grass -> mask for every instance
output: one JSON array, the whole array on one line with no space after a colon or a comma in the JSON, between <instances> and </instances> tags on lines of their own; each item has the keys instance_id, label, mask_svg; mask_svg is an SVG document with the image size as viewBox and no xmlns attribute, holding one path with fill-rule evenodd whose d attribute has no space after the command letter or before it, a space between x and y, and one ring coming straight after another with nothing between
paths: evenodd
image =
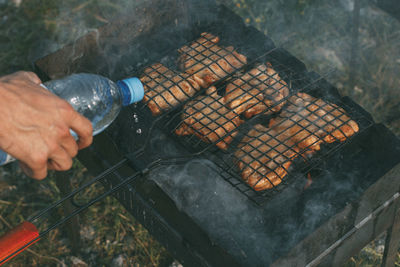
<instances>
[{"instance_id":1,"label":"grass","mask_svg":"<svg viewBox=\"0 0 400 267\"><path fill-rule=\"evenodd\" d=\"M383 122L396 133L400 134L400 79L397 74L400 73L400 32L399 22L375 9L364 9L368 18L362 16L360 27L360 47L355 82L349 79L349 49L351 42L351 34L349 30L349 12L339 12L337 5L326 1L309 0L271 1L241 0L219 0L243 17L246 23L250 24L272 37L274 41L287 49L306 63L308 67L322 74L346 95L350 95L373 115L378 122ZM103 25L124 10L129 10L142 1L113 0L24 0L18 8L11 0L0 5L0 75L23 69L30 70L32 61L51 52L76 39L91 29ZM9 266L79 266L79 259L91 266L109 266L121 261L123 266L157 266L168 265L172 260L164 248L113 198L109 198L91 207L80 216L82 243L82 250L79 254L73 253L64 228L55 229L47 237L13 260ZM0 168L0 233L62 197L55 181L55 174L51 173L47 179L41 182L37 182L24 176L15 164ZM376 266L381 260L382 254L380 240L376 240L348 262L347 266ZM73 185L78 186L90 177L85 168L76 161L70 174ZM60 209L48 220L40 224L41 230L62 216ZM101 192L102 188L94 186L88 189L83 196L89 198ZM317 16L318 12L322 12L325 16ZM280 10L279 14L273 10ZM400 257L396 263L400 264Z\"/></svg>"},{"instance_id":2,"label":"grass","mask_svg":"<svg viewBox=\"0 0 400 267\"><path fill-rule=\"evenodd\" d=\"M92 266L108 266L119 257L126 264L120 266L162 266L172 261L165 249L156 241L148 233L114 198L109 197L101 202L89 208L79 217L81 228L81 253L73 253L71 244L63 227L50 232L45 239L39 242L22 254L12 260L10 266L71 266L77 258ZM47 179L41 182L37 182L23 175L16 166L5 166L3 172L0 184L0 233L24 220L29 216L42 209L61 197L59 190L55 182L55 172L51 173ZM70 174L74 188L91 178L77 160ZM41 231L63 217L62 206L46 220L36 224ZM80 195L79 201L85 202L102 192L102 186L91 186Z\"/></svg>"},{"instance_id":3,"label":"grass","mask_svg":"<svg viewBox=\"0 0 400 267\"><path fill-rule=\"evenodd\" d=\"M113 198L109 197L86 210L79 218L81 227L82 249L80 253L73 253L65 229L62 227L50 232L45 238L11 261L10 266L84 266L80 260L91 266L109 266L113 264L117 266L160 266L167 265L173 260L162 246L150 236L148 232ZM31 70L33 61L77 39L91 29L98 27L106 23L125 8L131 9L141 1L116 1L100 0L83 1L71 0L67 1L57 0L24 0L18 8L10 1L0 5L0 48L0 74L4 75L19 70ZM0 168L0 233L25 220L31 215L61 198L61 194L55 182L55 173L51 173L44 181L38 182L26 177L15 164ZM73 169L69 172L73 186L78 186L91 177L79 162L75 161ZM40 222L39 226L42 230L62 217L62 208L52 214L49 220ZM83 195L86 200L102 192L102 186L92 186Z\"/></svg>"}]
</instances>

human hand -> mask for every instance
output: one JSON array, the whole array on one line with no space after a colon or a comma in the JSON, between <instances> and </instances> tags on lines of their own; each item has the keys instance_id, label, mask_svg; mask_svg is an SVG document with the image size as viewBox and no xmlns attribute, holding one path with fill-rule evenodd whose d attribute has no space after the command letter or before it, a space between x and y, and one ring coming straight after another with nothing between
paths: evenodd
<instances>
[{"instance_id":1,"label":"human hand","mask_svg":"<svg viewBox=\"0 0 400 267\"><path fill-rule=\"evenodd\" d=\"M79 149L89 146L92 141L92 123L73 109L69 103L53 94L40 86L41 81L33 72L18 72L0 78L0 149L20 160L21 167L26 174L36 179L44 179L47 175L47 170L66 170L72 167L72 158L76 156ZM70 128L80 137L78 143L70 134Z\"/></svg>"}]
</instances>

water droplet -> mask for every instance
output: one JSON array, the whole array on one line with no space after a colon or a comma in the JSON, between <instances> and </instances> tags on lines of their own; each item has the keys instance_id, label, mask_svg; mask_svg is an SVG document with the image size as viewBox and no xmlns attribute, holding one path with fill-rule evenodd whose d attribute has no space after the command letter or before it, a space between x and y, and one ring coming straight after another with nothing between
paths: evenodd
<instances>
[{"instance_id":1,"label":"water droplet","mask_svg":"<svg viewBox=\"0 0 400 267\"><path fill-rule=\"evenodd\" d=\"M137 113L133 114L134 122L137 123L139 122L139 119L137 114L135 114Z\"/></svg>"},{"instance_id":2,"label":"water droplet","mask_svg":"<svg viewBox=\"0 0 400 267\"><path fill-rule=\"evenodd\" d=\"M141 134L142 132L142 130L141 129L137 129L136 132L137 134Z\"/></svg>"}]
</instances>

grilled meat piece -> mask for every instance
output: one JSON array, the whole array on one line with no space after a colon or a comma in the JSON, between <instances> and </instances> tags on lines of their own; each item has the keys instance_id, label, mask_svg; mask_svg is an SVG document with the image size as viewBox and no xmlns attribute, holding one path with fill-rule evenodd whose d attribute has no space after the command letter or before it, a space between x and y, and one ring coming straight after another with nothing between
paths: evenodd
<instances>
[{"instance_id":1,"label":"grilled meat piece","mask_svg":"<svg viewBox=\"0 0 400 267\"><path fill-rule=\"evenodd\" d=\"M145 69L143 74L140 79L144 86L144 101L148 106L154 116L158 115L178 105L194 95L200 88L199 83L202 83L201 79L196 76L185 73L177 73L169 69L160 63L156 63Z\"/></svg>"},{"instance_id":2,"label":"grilled meat piece","mask_svg":"<svg viewBox=\"0 0 400 267\"><path fill-rule=\"evenodd\" d=\"M358 124L349 117L344 109L334 104L325 102L324 100L315 98L305 93L298 93L289 98L287 107L283 110L279 116L271 121L269 126L276 131L285 135L293 141L300 149L307 150L311 153L320 150L320 143L331 143L337 141L342 142L359 131Z\"/></svg>"},{"instance_id":3,"label":"grilled meat piece","mask_svg":"<svg viewBox=\"0 0 400 267\"><path fill-rule=\"evenodd\" d=\"M226 108L223 98L217 94L215 87L210 87L207 91L207 96L199 96L195 99L187 103L184 107L184 111L182 115L182 124L174 131L178 135L185 135L194 134L204 141L210 143L215 143L220 149L227 149L227 147L237 133L235 130L239 125L243 123L238 114Z\"/></svg>"},{"instance_id":4,"label":"grilled meat piece","mask_svg":"<svg viewBox=\"0 0 400 267\"><path fill-rule=\"evenodd\" d=\"M216 45L219 41L219 37L218 37L206 32L201 34L201 37L195 41L189 46L184 46L178 50L180 54L179 63L182 70L190 74L195 74L202 79L203 83L199 84L203 87L206 88L213 83L224 78L247 63L247 60L245 56L236 52L232 46L226 47Z\"/></svg>"},{"instance_id":5,"label":"grilled meat piece","mask_svg":"<svg viewBox=\"0 0 400 267\"><path fill-rule=\"evenodd\" d=\"M272 68L270 63L268 63L259 65L242 76L229 83L226 88L225 101L229 107L239 114L243 113L248 118L260 113L267 111L266 113L275 113L279 111L285 103L285 99L289 94L289 89L285 81L279 77L278 73Z\"/></svg>"},{"instance_id":6,"label":"grilled meat piece","mask_svg":"<svg viewBox=\"0 0 400 267\"><path fill-rule=\"evenodd\" d=\"M344 109L334 104L325 102L324 100L315 98L305 93L298 93L288 99L288 106L279 114L277 118L271 120L268 128L257 124L242 140L235 154L238 161L238 166L242 173L242 178L257 191L262 190L269 189L281 183L282 179L287 175L287 171L292 162L298 155L311 154L319 150L321 143L331 143L337 141L344 141L359 131L358 124L349 118Z\"/></svg>"},{"instance_id":7,"label":"grilled meat piece","mask_svg":"<svg viewBox=\"0 0 400 267\"><path fill-rule=\"evenodd\" d=\"M257 124L247 134L241 141L235 155L238 162L238 166L241 171L242 178L253 188L258 191L268 189L281 183L284 177L287 175L288 169L292 163L293 159L297 157L298 153L298 149L291 140L287 140L287 137L283 134L279 133L273 129Z\"/></svg>"}]
</instances>

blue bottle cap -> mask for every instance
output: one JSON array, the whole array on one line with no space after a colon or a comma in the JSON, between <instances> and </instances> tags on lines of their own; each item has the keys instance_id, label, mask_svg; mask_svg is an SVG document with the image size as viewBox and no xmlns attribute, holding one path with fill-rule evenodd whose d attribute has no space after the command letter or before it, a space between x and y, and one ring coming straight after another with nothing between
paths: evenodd
<instances>
[{"instance_id":1,"label":"blue bottle cap","mask_svg":"<svg viewBox=\"0 0 400 267\"><path fill-rule=\"evenodd\" d=\"M5 165L10 162L15 161L15 158L14 158L5 152L1 150L0 151L0 166Z\"/></svg>"},{"instance_id":2,"label":"blue bottle cap","mask_svg":"<svg viewBox=\"0 0 400 267\"><path fill-rule=\"evenodd\" d=\"M0 166L6 163L7 160L8 154L1 150L0 151Z\"/></svg>"},{"instance_id":3,"label":"blue bottle cap","mask_svg":"<svg viewBox=\"0 0 400 267\"><path fill-rule=\"evenodd\" d=\"M126 106L131 104L142 100L144 96L144 89L143 85L139 79L135 77L131 78L130 78L122 80L117 82L117 85L121 88L123 99L123 106Z\"/></svg>"}]
</instances>

